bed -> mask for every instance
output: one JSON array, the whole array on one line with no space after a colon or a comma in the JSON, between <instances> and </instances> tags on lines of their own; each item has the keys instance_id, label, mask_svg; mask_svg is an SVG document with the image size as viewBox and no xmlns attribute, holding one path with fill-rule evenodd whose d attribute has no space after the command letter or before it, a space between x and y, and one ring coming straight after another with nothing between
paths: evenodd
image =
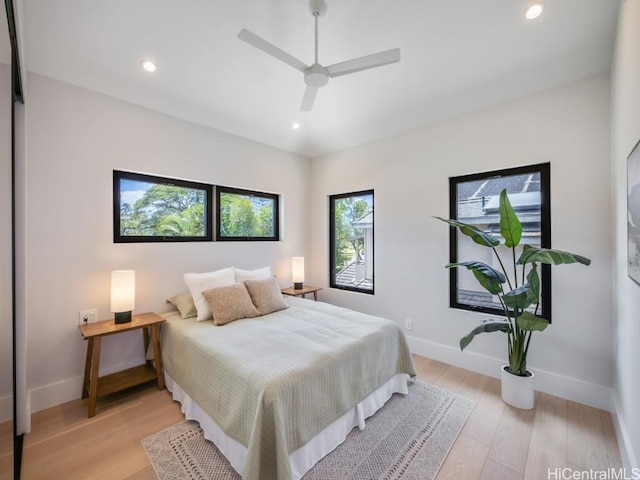
<instances>
[{"instance_id":1,"label":"bed","mask_svg":"<svg viewBox=\"0 0 640 480\"><path fill-rule=\"evenodd\" d=\"M394 322L320 302L288 297L289 308L256 318L247 318L222 326L214 326L211 321L196 322L194 318L184 319L177 313L167 312L161 335L162 353L167 386L181 406L186 418L199 421L206 438L214 442L244 480L300 479L315 463L341 443L354 425L364 429L364 419L373 414L395 393L407 393L408 382L415 376L415 369L404 335Z\"/></svg>"}]
</instances>

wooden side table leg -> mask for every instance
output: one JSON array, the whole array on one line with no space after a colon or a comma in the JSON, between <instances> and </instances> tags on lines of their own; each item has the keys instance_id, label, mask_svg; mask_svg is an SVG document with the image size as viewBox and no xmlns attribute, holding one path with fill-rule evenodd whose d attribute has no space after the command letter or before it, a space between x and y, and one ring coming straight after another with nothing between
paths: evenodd
<instances>
[{"instance_id":1,"label":"wooden side table leg","mask_svg":"<svg viewBox=\"0 0 640 480\"><path fill-rule=\"evenodd\" d=\"M145 359L147 354L150 341L149 334L149 330L148 328L144 328L142 329L143 333L144 351ZM151 361L152 360L147 360L146 363L150 368L152 366Z\"/></svg>"},{"instance_id":2,"label":"wooden side table leg","mask_svg":"<svg viewBox=\"0 0 640 480\"><path fill-rule=\"evenodd\" d=\"M159 343L158 324L153 324L151 326L152 346L153 344L154 355L158 385L158 389L162 391L165 387L163 372L162 360L160 348Z\"/></svg>"},{"instance_id":3,"label":"wooden side table leg","mask_svg":"<svg viewBox=\"0 0 640 480\"><path fill-rule=\"evenodd\" d=\"M90 385L88 416L90 418L94 416L96 411L97 391L98 384L99 364L101 341L101 337L96 335L92 351Z\"/></svg>"},{"instance_id":4,"label":"wooden side table leg","mask_svg":"<svg viewBox=\"0 0 640 480\"><path fill-rule=\"evenodd\" d=\"M90 337L88 340L85 364L83 385L82 392L82 399L87 398L89 395L91 365L94 346L94 338Z\"/></svg>"},{"instance_id":5,"label":"wooden side table leg","mask_svg":"<svg viewBox=\"0 0 640 480\"><path fill-rule=\"evenodd\" d=\"M313 292L314 300L315 301L317 301L317 291L315 291Z\"/></svg>"}]
</instances>

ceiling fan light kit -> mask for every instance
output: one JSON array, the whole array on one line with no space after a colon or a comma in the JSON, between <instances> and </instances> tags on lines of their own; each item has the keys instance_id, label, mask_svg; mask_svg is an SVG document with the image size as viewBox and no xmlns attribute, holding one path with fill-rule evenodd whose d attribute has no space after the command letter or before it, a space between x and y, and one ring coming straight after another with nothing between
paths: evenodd
<instances>
[{"instance_id":1,"label":"ceiling fan light kit","mask_svg":"<svg viewBox=\"0 0 640 480\"><path fill-rule=\"evenodd\" d=\"M308 86L318 88L327 84L329 79L329 74L328 70L324 67L317 63L314 63L311 67L307 68L304 73L304 78L305 82Z\"/></svg>"},{"instance_id":2,"label":"ceiling fan light kit","mask_svg":"<svg viewBox=\"0 0 640 480\"><path fill-rule=\"evenodd\" d=\"M318 89L328 83L328 79L386 65L400 61L400 49L396 48L338 63L325 67L318 62L318 18L325 13L327 8L324 0L309 0L309 9L314 18L315 24L315 59L313 64L309 66L264 39L245 29L239 32L238 38L296 69L303 73L306 87L300 110L308 112L312 109Z\"/></svg>"}]
</instances>

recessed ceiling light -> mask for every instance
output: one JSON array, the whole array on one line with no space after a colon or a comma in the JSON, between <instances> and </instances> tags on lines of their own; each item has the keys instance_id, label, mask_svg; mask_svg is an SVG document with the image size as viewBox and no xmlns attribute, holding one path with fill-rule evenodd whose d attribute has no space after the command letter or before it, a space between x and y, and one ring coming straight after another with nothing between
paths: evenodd
<instances>
[{"instance_id":1,"label":"recessed ceiling light","mask_svg":"<svg viewBox=\"0 0 640 480\"><path fill-rule=\"evenodd\" d=\"M545 6L544 2L540 1L536 1L527 7L525 13L525 17L530 20L538 18L541 14Z\"/></svg>"},{"instance_id":2,"label":"recessed ceiling light","mask_svg":"<svg viewBox=\"0 0 640 480\"><path fill-rule=\"evenodd\" d=\"M300 128L300 124L298 122L294 122L292 125L292 127L295 131L296 130Z\"/></svg>"},{"instance_id":3,"label":"recessed ceiling light","mask_svg":"<svg viewBox=\"0 0 640 480\"><path fill-rule=\"evenodd\" d=\"M154 62L150 60L142 60L140 64L143 69L148 72L153 72L156 70L156 66Z\"/></svg>"}]
</instances>

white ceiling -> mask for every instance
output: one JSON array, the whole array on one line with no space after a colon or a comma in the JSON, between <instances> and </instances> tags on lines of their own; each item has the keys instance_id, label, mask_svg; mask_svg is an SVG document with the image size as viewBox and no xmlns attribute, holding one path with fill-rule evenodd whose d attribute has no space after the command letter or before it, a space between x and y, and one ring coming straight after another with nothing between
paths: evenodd
<instances>
[{"instance_id":1,"label":"white ceiling","mask_svg":"<svg viewBox=\"0 0 640 480\"><path fill-rule=\"evenodd\" d=\"M547 0L544 14L535 21L525 21L523 12L529 0L327 0L328 12L320 19L319 62L326 65L400 46L402 62L334 79L320 89L312 112L298 112L305 86L302 73L237 39L238 32L244 27L310 65L313 60L313 19L304 0L23 0L27 64L28 70L287 150L314 157L408 129L610 70L619 0ZM159 70L150 75L138 67L142 58L155 59ZM290 129L294 120L302 125L298 131Z\"/></svg>"}]
</instances>

